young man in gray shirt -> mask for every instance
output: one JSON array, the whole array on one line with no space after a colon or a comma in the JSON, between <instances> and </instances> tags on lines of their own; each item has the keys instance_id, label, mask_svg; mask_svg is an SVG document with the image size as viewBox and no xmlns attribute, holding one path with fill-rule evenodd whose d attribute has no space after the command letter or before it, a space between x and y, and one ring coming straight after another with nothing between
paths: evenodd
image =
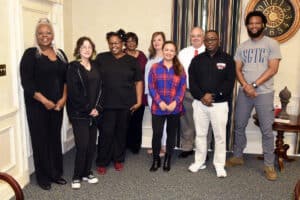
<instances>
[{"instance_id":1,"label":"young man in gray shirt","mask_svg":"<svg viewBox=\"0 0 300 200\"><path fill-rule=\"evenodd\" d=\"M244 165L243 152L246 146L246 139L245 130L253 108L255 108L260 123L260 127L262 134L262 144L264 159L264 169L265 175L268 180L277 180L277 174L274 168L274 138L272 126L274 120L273 101L274 97L273 84L273 76L277 73L281 56L279 45L277 41L265 36L263 32L267 22L267 18L260 11L253 11L248 14L246 18L245 23L250 38L239 46L235 55L236 71L236 75L240 85L239 91L236 103L235 120L235 131L234 156L229 159L226 164L228 166Z\"/></svg>"}]
</instances>

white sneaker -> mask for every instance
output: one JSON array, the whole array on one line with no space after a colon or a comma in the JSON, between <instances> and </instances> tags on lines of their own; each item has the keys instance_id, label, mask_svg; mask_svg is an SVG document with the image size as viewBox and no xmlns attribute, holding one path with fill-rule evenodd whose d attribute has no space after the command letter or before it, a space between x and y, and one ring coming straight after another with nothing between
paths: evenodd
<instances>
[{"instance_id":1,"label":"white sneaker","mask_svg":"<svg viewBox=\"0 0 300 200\"><path fill-rule=\"evenodd\" d=\"M197 163L192 163L189 167L188 169L189 171L194 173L198 172L198 171L206 168L206 166L207 165L203 164L202 165Z\"/></svg>"},{"instance_id":2,"label":"white sneaker","mask_svg":"<svg viewBox=\"0 0 300 200\"><path fill-rule=\"evenodd\" d=\"M228 177L227 176L227 174L225 169L223 168L225 167L217 167L215 168L217 176L217 177L222 178Z\"/></svg>"},{"instance_id":3,"label":"white sneaker","mask_svg":"<svg viewBox=\"0 0 300 200\"><path fill-rule=\"evenodd\" d=\"M80 189L81 185L80 180L76 180L78 179L74 180L71 182L71 185L72 189Z\"/></svg>"},{"instance_id":4,"label":"white sneaker","mask_svg":"<svg viewBox=\"0 0 300 200\"><path fill-rule=\"evenodd\" d=\"M98 178L91 174L86 177L83 177L82 180L85 181L86 181L91 184L95 184L98 183Z\"/></svg>"}]
</instances>

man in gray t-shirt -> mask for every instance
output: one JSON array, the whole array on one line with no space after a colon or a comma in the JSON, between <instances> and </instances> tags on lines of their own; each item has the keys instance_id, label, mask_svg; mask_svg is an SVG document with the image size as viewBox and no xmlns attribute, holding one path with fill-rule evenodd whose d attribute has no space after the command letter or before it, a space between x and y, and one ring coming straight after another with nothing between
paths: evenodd
<instances>
[{"instance_id":1,"label":"man in gray t-shirt","mask_svg":"<svg viewBox=\"0 0 300 200\"><path fill-rule=\"evenodd\" d=\"M239 62L243 65L241 69L244 78L247 83L256 83L257 86L256 91L257 94L263 94L273 92L273 76L271 76L264 82L260 82L259 88L256 82L259 77L269 68L269 61L274 59L276 60L281 59L281 55L279 46L277 41L265 36L257 41L253 40L254 39L249 39L240 45L237 50L235 57L234 56L235 61Z\"/></svg>"},{"instance_id":2,"label":"man in gray t-shirt","mask_svg":"<svg viewBox=\"0 0 300 200\"><path fill-rule=\"evenodd\" d=\"M253 11L248 14L245 21L248 33L250 38L239 46L234 58L236 63L236 75L240 85L239 91L236 103L235 118L235 127L234 156L227 161L226 166L234 166L244 164L243 155L243 151L246 146L246 139L245 130L253 108L255 108L260 124L260 128L262 132L262 145L264 157L264 169L265 175L268 180L277 180L277 174L274 168L274 138L272 126L274 120L273 103L274 98L273 83L273 76L277 73L281 56L279 45L276 41L268 37L264 36L263 31L266 25L267 21L266 17L260 11Z\"/></svg>"}]
</instances>

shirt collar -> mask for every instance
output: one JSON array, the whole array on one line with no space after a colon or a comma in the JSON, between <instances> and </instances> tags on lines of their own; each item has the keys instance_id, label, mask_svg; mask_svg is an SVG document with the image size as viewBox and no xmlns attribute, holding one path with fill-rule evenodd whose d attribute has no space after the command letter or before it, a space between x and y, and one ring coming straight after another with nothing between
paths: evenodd
<instances>
[{"instance_id":1,"label":"shirt collar","mask_svg":"<svg viewBox=\"0 0 300 200\"><path fill-rule=\"evenodd\" d=\"M191 46L193 50L198 50L198 52L201 52L201 50L206 50L205 49L205 45L203 43L199 48L195 48L192 46ZM202 52L203 52L204 51L202 51Z\"/></svg>"},{"instance_id":2,"label":"shirt collar","mask_svg":"<svg viewBox=\"0 0 300 200\"><path fill-rule=\"evenodd\" d=\"M163 58L159 63L159 65L160 65L166 69L168 69L164 64L163 62ZM169 68L170 69L174 68L173 67L173 65Z\"/></svg>"},{"instance_id":3,"label":"shirt collar","mask_svg":"<svg viewBox=\"0 0 300 200\"><path fill-rule=\"evenodd\" d=\"M219 47L215 54L212 56L215 57L216 55L220 55L221 53L221 47ZM210 56L209 51L208 53L207 49L205 49L205 55Z\"/></svg>"}]
</instances>

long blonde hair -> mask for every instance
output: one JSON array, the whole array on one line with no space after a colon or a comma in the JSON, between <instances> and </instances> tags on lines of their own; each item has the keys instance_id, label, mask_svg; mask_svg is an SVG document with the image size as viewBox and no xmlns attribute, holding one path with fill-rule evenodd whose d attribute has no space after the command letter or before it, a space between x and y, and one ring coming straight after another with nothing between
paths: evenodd
<instances>
[{"instance_id":1,"label":"long blonde hair","mask_svg":"<svg viewBox=\"0 0 300 200\"><path fill-rule=\"evenodd\" d=\"M153 44L154 38L158 36L159 35L161 35L163 39L163 43L164 42L166 41L164 32L155 32L152 34L151 43L149 49L149 57L150 59L155 57L156 53L156 49L155 51Z\"/></svg>"}]
</instances>

